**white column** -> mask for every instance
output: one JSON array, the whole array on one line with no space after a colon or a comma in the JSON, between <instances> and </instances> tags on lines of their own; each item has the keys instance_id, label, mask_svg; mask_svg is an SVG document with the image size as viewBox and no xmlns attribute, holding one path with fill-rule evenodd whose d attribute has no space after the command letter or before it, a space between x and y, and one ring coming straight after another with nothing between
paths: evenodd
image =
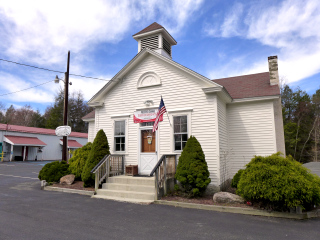
<instances>
[{"instance_id":1,"label":"white column","mask_svg":"<svg viewBox=\"0 0 320 240\"><path fill-rule=\"evenodd\" d=\"M13 155L13 145L11 145L10 159L10 163L12 161Z\"/></svg>"},{"instance_id":2,"label":"white column","mask_svg":"<svg viewBox=\"0 0 320 240\"><path fill-rule=\"evenodd\" d=\"M24 146L24 152L23 157L23 161L25 161L26 153L26 146Z\"/></svg>"}]
</instances>

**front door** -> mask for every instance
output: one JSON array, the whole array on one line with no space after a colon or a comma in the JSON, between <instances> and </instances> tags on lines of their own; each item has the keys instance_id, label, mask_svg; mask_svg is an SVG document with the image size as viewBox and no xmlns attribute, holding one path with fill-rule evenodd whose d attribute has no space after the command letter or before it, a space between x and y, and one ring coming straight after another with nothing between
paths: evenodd
<instances>
[{"instance_id":1,"label":"front door","mask_svg":"<svg viewBox=\"0 0 320 240\"><path fill-rule=\"evenodd\" d=\"M157 162L157 149L156 136L156 132L152 132L152 129L141 129L140 132L140 156L139 165L138 170L139 168L139 174L144 175L149 175L150 173L153 169Z\"/></svg>"}]
</instances>

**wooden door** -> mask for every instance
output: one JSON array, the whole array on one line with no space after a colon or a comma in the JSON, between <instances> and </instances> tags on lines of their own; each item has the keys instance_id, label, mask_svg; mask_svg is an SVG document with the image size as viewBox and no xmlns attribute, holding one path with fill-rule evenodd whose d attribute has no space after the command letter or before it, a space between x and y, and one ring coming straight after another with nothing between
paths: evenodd
<instances>
[{"instance_id":1,"label":"wooden door","mask_svg":"<svg viewBox=\"0 0 320 240\"><path fill-rule=\"evenodd\" d=\"M156 151L155 144L156 141L155 136L155 132L152 132L152 130L141 130L141 152L154 152Z\"/></svg>"}]
</instances>

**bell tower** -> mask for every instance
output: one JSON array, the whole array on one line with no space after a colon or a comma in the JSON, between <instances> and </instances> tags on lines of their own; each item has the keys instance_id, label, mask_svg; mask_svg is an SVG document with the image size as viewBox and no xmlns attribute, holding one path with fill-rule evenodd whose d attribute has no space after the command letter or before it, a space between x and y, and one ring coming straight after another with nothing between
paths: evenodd
<instances>
[{"instance_id":1,"label":"bell tower","mask_svg":"<svg viewBox=\"0 0 320 240\"><path fill-rule=\"evenodd\" d=\"M172 46L177 44L176 40L172 37L164 27L159 24L155 22L150 25L139 32L133 35L133 37L138 43L138 53L145 48L147 48L151 49L164 56L171 59L172 57Z\"/></svg>"}]
</instances>

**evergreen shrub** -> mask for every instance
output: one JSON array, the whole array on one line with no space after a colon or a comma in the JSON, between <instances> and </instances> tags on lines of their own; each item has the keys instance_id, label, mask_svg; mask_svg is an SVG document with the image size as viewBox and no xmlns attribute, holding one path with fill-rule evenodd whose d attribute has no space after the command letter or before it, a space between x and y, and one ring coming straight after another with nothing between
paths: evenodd
<instances>
[{"instance_id":1,"label":"evergreen shrub","mask_svg":"<svg viewBox=\"0 0 320 240\"><path fill-rule=\"evenodd\" d=\"M52 182L59 182L60 178L66 175L70 174L69 167L69 166L66 161L60 161L62 162L56 161L55 162L47 163L40 171L38 177L40 180L44 180L49 183Z\"/></svg>"},{"instance_id":2,"label":"evergreen shrub","mask_svg":"<svg viewBox=\"0 0 320 240\"><path fill-rule=\"evenodd\" d=\"M200 144L194 136L190 136L179 158L179 161L176 172L175 177L180 183L182 187L182 190L190 196L199 196L203 194L207 186L211 181L209 177L210 173L209 173L207 164L205 160L205 156L202 149Z\"/></svg>"},{"instance_id":3,"label":"evergreen shrub","mask_svg":"<svg viewBox=\"0 0 320 240\"><path fill-rule=\"evenodd\" d=\"M239 182L241 176L244 170L242 169L240 169L234 176L231 183L231 187L236 188L237 188L237 186Z\"/></svg>"},{"instance_id":4,"label":"evergreen shrub","mask_svg":"<svg viewBox=\"0 0 320 240\"><path fill-rule=\"evenodd\" d=\"M69 169L71 173L75 175L75 177L77 180L81 179L81 175L86 161L87 161L88 156L92 147L92 143L90 142L87 143L87 144L80 148L75 150L72 157L69 160Z\"/></svg>"},{"instance_id":5,"label":"evergreen shrub","mask_svg":"<svg viewBox=\"0 0 320 240\"><path fill-rule=\"evenodd\" d=\"M91 173L91 170L102 160L105 155L110 154L108 141L105 133L102 129L100 130L99 130L94 140L89 154L84 166L83 171L81 175L82 180L84 183L84 187L87 187L94 186L95 175Z\"/></svg>"},{"instance_id":6,"label":"evergreen shrub","mask_svg":"<svg viewBox=\"0 0 320 240\"><path fill-rule=\"evenodd\" d=\"M295 207L300 206L304 209L309 209L314 205L320 205L320 178L312 173L300 163L294 160L291 156L285 157L280 156L280 152L267 157L256 156L247 164L246 168L243 172L238 183L237 193L247 200L260 203L262 205L272 209L285 211Z\"/></svg>"}]
</instances>

